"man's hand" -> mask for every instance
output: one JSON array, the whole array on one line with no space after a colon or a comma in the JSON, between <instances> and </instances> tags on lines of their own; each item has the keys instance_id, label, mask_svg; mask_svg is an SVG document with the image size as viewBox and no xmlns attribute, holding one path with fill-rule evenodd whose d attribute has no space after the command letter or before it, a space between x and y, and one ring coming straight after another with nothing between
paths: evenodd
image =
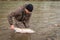
<instances>
[{"instance_id":1,"label":"man's hand","mask_svg":"<svg viewBox=\"0 0 60 40\"><path fill-rule=\"evenodd\" d=\"M11 25L10 28L12 30L14 30L14 25Z\"/></svg>"}]
</instances>

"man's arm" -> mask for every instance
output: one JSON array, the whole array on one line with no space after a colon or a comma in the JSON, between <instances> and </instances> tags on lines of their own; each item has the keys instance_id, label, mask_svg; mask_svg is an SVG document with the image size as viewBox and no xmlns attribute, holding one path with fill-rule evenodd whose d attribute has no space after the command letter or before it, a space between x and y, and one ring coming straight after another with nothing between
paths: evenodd
<instances>
[{"instance_id":1,"label":"man's arm","mask_svg":"<svg viewBox=\"0 0 60 40\"><path fill-rule=\"evenodd\" d=\"M25 28L29 28L29 21L25 21L27 22L23 22L23 23L25 27Z\"/></svg>"},{"instance_id":2,"label":"man's arm","mask_svg":"<svg viewBox=\"0 0 60 40\"><path fill-rule=\"evenodd\" d=\"M14 29L13 20L14 15L15 17L15 12L12 12L12 13L8 15L8 21L10 25L10 29Z\"/></svg>"},{"instance_id":3,"label":"man's arm","mask_svg":"<svg viewBox=\"0 0 60 40\"><path fill-rule=\"evenodd\" d=\"M13 19L11 18L13 18L15 13L13 11L12 13L8 15L8 21L10 25L13 25Z\"/></svg>"},{"instance_id":4,"label":"man's arm","mask_svg":"<svg viewBox=\"0 0 60 40\"><path fill-rule=\"evenodd\" d=\"M29 24L30 19L31 15L30 15L27 20L26 19L23 23L25 27L25 28L29 28L30 27Z\"/></svg>"},{"instance_id":5,"label":"man's arm","mask_svg":"<svg viewBox=\"0 0 60 40\"><path fill-rule=\"evenodd\" d=\"M8 21L10 25L11 28L14 28L13 21L13 17L17 16L15 15L21 15L19 14L20 12L20 8L18 9L17 10L13 12L8 15Z\"/></svg>"}]
</instances>

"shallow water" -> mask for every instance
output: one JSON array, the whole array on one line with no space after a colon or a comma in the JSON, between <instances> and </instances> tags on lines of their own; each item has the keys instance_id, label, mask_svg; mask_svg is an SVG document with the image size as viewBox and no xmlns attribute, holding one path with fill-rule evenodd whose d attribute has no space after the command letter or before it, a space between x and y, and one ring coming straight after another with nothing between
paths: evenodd
<instances>
[{"instance_id":1,"label":"shallow water","mask_svg":"<svg viewBox=\"0 0 60 40\"><path fill-rule=\"evenodd\" d=\"M26 1L28 2L24 1L19 2L17 1L12 1L8 2L10 1L5 2L7 1L1 2L0 0L0 40L8 40L12 39L13 40L60 40L60 2L56 2L55 0L55 2L49 1L45 2L47 1L43 2L33 2L35 1L31 2ZM18 7L23 5L24 4L27 3L32 3L34 6L34 10L30 20L30 26L32 27L29 27L37 32L33 34L26 34L12 33L12 32L9 28L9 24L7 19L7 15L12 11L13 11L18 8ZM11 37L11 32L13 36L14 35L15 36L11 38L10 35ZM56 24L59 24L59 26L56 26Z\"/></svg>"}]
</instances>

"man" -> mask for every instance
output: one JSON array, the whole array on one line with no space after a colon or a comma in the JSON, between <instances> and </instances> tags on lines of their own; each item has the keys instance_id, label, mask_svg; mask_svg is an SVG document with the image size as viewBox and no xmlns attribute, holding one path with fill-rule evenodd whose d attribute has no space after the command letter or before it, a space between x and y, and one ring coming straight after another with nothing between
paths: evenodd
<instances>
[{"instance_id":1,"label":"man","mask_svg":"<svg viewBox=\"0 0 60 40\"><path fill-rule=\"evenodd\" d=\"M29 26L29 20L31 16L31 12L33 11L33 5L31 4L27 4L25 5L14 12L12 12L12 13L8 15L8 19L10 26L11 29L14 29L14 27L24 28L28 28ZM14 16L14 20L15 24L13 24L13 18Z\"/></svg>"}]
</instances>

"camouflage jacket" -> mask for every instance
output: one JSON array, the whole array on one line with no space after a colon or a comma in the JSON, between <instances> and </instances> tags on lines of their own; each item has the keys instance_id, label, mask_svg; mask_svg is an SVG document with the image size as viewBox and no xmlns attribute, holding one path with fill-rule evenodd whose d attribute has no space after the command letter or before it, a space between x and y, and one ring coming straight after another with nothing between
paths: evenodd
<instances>
[{"instance_id":1,"label":"camouflage jacket","mask_svg":"<svg viewBox=\"0 0 60 40\"><path fill-rule=\"evenodd\" d=\"M24 6L21 8L20 8L13 12L8 15L8 21L10 25L13 25L13 16L15 20L16 19L18 21L23 23L26 28L29 27L29 21L31 14L32 13L26 14L26 11L25 13L24 9L26 5Z\"/></svg>"}]
</instances>

